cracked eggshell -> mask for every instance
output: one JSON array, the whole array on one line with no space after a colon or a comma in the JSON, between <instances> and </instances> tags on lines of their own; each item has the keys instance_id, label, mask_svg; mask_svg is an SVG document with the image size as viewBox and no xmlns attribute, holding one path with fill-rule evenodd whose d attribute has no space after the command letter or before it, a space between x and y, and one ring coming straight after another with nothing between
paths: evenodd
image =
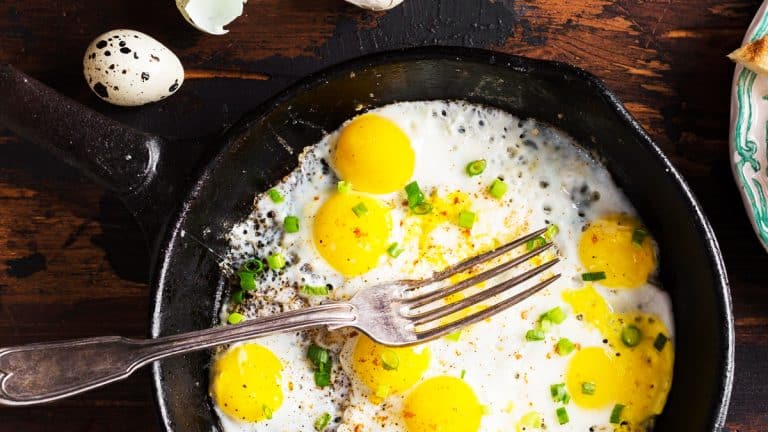
<instances>
[{"instance_id":1,"label":"cracked eggshell","mask_svg":"<svg viewBox=\"0 0 768 432\"><path fill-rule=\"evenodd\" d=\"M391 9L397 6L403 2L403 0L345 0L348 2L359 7L370 10L377 11L381 11Z\"/></svg>"},{"instance_id":2,"label":"cracked eggshell","mask_svg":"<svg viewBox=\"0 0 768 432\"><path fill-rule=\"evenodd\" d=\"M186 20L197 29L210 34L218 35L222 35L228 32L224 27L243 14L243 6L248 0L176 0L177 7Z\"/></svg>"},{"instance_id":3,"label":"cracked eggshell","mask_svg":"<svg viewBox=\"0 0 768 432\"><path fill-rule=\"evenodd\" d=\"M120 29L107 32L94 39L87 49L83 62L85 78L90 88L104 101L121 106L137 106L161 100L176 92L184 80L184 70L182 64L173 52L152 37L137 31Z\"/></svg>"}]
</instances>

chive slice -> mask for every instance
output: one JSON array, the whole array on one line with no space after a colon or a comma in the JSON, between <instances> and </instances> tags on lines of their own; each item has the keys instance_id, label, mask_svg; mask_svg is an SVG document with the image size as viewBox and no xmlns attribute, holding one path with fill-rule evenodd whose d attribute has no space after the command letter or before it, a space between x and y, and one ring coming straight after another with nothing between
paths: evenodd
<instances>
[{"instance_id":1,"label":"chive slice","mask_svg":"<svg viewBox=\"0 0 768 432\"><path fill-rule=\"evenodd\" d=\"M270 407L265 404L262 406L262 410L267 420L268 419L272 419L273 417L273 411Z\"/></svg>"},{"instance_id":2,"label":"chive slice","mask_svg":"<svg viewBox=\"0 0 768 432\"><path fill-rule=\"evenodd\" d=\"M232 312L228 317L227 321L228 323L233 325L237 324L241 322L245 319L245 316L239 313L235 312Z\"/></svg>"},{"instance_id":3,"label":"chive slice","mask_svg":"<svg viewBox=\"0 0 768 432\"><path fill-rule=\"evenodd\" d=\"M393 350L387 349L382 352L380 356L382 363L383 368L386 370L395 370L399 367L400 361L398 354Z\"/></svg>"},{"instance_id":4,"label":"chive slice","mask_svg":"<svg viewBox=\"0 0 768 432\"><path fill-rule=\"evenodd\" d=\"M330 370L316 370L314 373L314 380L317 386L322 388L330 385L331 380L330 377Z\"/></svg>"},{"instance_id":5,"label":"chive slice","mask_svg":"<svg viewBox=\"0 0 768 432\"><path fill-rule=\"evenodd\" d=\"M405 190L407 195L408 203L408 207L412 208L417 205L422 203L425 201L425 197L418 184L415 180L405 186Z\"/></svg>"},{"instance_id":6,"label":"chive slice","mask_svg":"<svg viewBox=\"0 0 768 432\"><path fill-rule=\"evenodd\" d=\"M404 250L405 249L400 248L398 243L394 242L387 248L387 252L389 256L393 258L397 258Z\"/></svg>"},{"instance_id":7,"label":"chive slice","mask_svg":"<svg viewBox=\"0 0 768 432\"><path fill-rule=\"evenodd\" d=\"M528 251L532 251L541 247L545 246L547 242L545 238L542 236L538 236L526 242L526 248Z\"/></svg>"},{"instance_id":8,"label":"chive slice","mask_svg":"<svg viewBox=\"0 0 768 432\"><path fill-rule=\"evenodd\" d=\"M610 415L610 423L615 424L619 424L621 421L621 414L625 406L621 404L616 404L613 408Z\"/></svg>"},{"instance_id":9,"label":"chive slice","mask_svg":"<svg viewBox=\"0 0 768 432\"><path fill-rule=\"evenodd\" d=\"M552 321L547 317L543 316L538 320L537 327L538 329L545 333L550 331L553 326L553 325Z\"/></svg>"},{"instance_id":10,"label":"chive slice","mask_svg":"<svg viewBox=\"0 0 768 432\"><path fill-rule=\"evenodd\" d=\"M561 407L556 410L556 414L559 424L562 425L566 424L570 421L569 420L568 414L565 407Z\"/></svg>"},{"instance_id":11,"label":"chive slice","mask_svg":"<svg viewBox=\"0 0 768 432\"><path fill-rule=\"evenodd\" d=\"M284 222L284 228L285 232L290 233L295 233L299 231L299 221L298 217L291 215L285 217Z\"/></svg>"},{"instance_id":12,"label":"chive slice","mask_svg":"<svg viewBox=\"0 0 768 432\"><path fill-rule=\"evenodd\" d=\"M466 370L464 369L461 370L460 378L463 379L464 379L466 374Z\"/></svg>"},{"instance_id":13,"label":"chive slice","mask_svg":"<svg viewBox=\"0 0 768 432\"><path fill-rule=\"evenodd\" d=\"M254 273L245 271L238 272L238 274L240 281L240 286L242 290L246 291L250 291L256 288L256 283Z\"/></svg>"},{"instance_id":14,"label":"chive slice","mask_svg":"<svg viewBox=\"0 0 768 432\"><path fill-rule=\"evenodd\" d=\"M476 160L469 163L466 167L466 173L470 176L476 176L482 173L486 168L487 162L483 159L479 159L481 160Z\"/></svg>"},{"instance_id":15,"label":"chive slice","mask_svg":"<svg viewBox=\"0 0 768 432\"><path fill-rule=\"evenodd\" d=\"M259 259L255 258L247 261L243 264L243 270L249 272L256 274L262 273L264 269L264 263Z\"/></svg>"},{"instance_id":16,"label":"chive slice","mask_svg":"<svg viewBox=\"0 0 768 432\"><path fill-rule=\"evenodd\" d=\"M337 191L343 194L346 194L352 191L352 185L350 182L344 181L339 181L337 184Z\"/></svg>"},{"instance_id":17,"label":"chive slice","mask_svg":"<svg viewBox=\"0 0 768 432\"><path fill-rule=\"evenodd\" d=\"M275 203L282 203L284 200L284 198L280 192L276 189L271 189L267 192L271 200Z\"/></svg>"},{"instance_id":18,"label":"chive slice","mask_svg":"<svg viewBox=\"0 0 768 432\"><path fill-rule=\"evenodd\" d=\"M661 352L665 346L668 340L668 337L662 333L658 333L654 341L654 346L657 351Z\"/></svg>"},{"instance_id":19,"label":"chive slice","mask_svg":"<svg viewBox=\"0 0 768 432\"><path fill-rule=\"evenodd\" d=\"M330 362L330 355L329 350L326 349L314 344L313 344L308 347L307 353L307 357L312 363L315 367L319 367L319 365Z\"/></svg>"},{"instance_id":20,"label":"chive slice","mask_svg":"<svg viewBox=\"0 0 768 432\"><path fill-rule=\"evenodd\" d=\"M582 382L581 386L581 390L582 394L589 395L594 395L596 390L596 384L593 382Z\"/></svg>"},{"instance_id":21,"label":"chive slice","mask_svg":"<svg viewBox=\"0 0 768 432\"><path fill-rule=\"evenodd\" d=\"M628 325L623 328L621 333L621 337L622 341L625 345L629 347L633 347L637 346L640 342L642 338L642 334L639 328L633 325Z\"/></svg>"},{"instance_id":22,"label":"chive slice","mask_svg":"<svg viewBox=\"0 0 768 432\"><path fill-rule=\"evenodd\" d=\"M495 179L492 183L489 188L489 192L492 197L499 199L506 193L508 189L508 185L503 181L499 179Z\"/></svg>"},{"instance_id":23,"label":"chive slice","mask_svg":"<svg viewBox=\"0 0 768 432\"><path fill-rule=\"evenodd\" d=\"M558 384L554 384L550 386L550 391L553 401L558 402L566 403L571 399L567 392L565 383L560 383Z\"/></svg>"},{"instance_id":24,"label":"chive slice","mask_svg":"<svg viewBox=\"0 0 768 432\"><path fill-rule=\"evenodd\" d=\"M432 205L426 202L423 202L418 204L411 207L411 211L415 214L418 215L422 215L427 214L431 212L433 208Z\"/></svg>"},{"instance_id":25,"label":"chive slice","mask_svg":"<svg viewBox=\"0 0 768 432\"><path fill-rule=\"evenodd\" d=\"M314 427L316 431L321 432L330 424L331 418L331 414L327 412L326 412L317 418L314 424Z\"/></svg>"},{"instance_id":26,"label":"chive slice","mask_svg":"<svg viewBox=\"0 0 768 432\"><path fill-rule=\"evenodd\" d=\"M319 286L305 285L301 287L300 292L305 295L310 296L327 296L329 293L329 288L326 286Z\"/></svg>"},{"instance_id":27,"label":"chive slice","mask_svg":"<svg viewBox=\"0 0 768 432\"><path fill-rule=\"evenodd\" d=\"M558 306L543 314L540 318L545 318L549 319L552 323L557 324L561 324L567 318L567 314Z\"/></svg>"},{"instance_id":28,"label":"chive slice","mask_svg":"<svg viewBox=\"0 0 768 432\"><path fill-rule=\"evenodd\" d=\"M531 329L526 332L525 337L527 341L541 341L545 339L545 332L539 329Z\"/></svg>"},{"instance_id":29,"label":"chive slice","mask_svg":"<svg viewBox=\"0 0 768 432\"><path fill-rule=\"evenodd\" d=\"M546 231L543 235L544 238L548 240L552 240L553 237L559 233L559 228L556 224L552 224L548 226Z\"/></svg>"},{"instance_id":30,"label":"chive slice","mask_svg":"<svg viewBox=\"0 0 768 432\"><path fill-rule=\"evenodd\" d=\"M267 262L270 269L277 270L284 268L286 264L286 262L282 254L278 253L267 256Z\"/></svg>"},{"instance_id":31,"label":"chive slice","mask_svg":"<svg viewBox=\"0 0 768 432\"><path fill-rule=\"evenodd\" d=\"M601 271L597 272L593 272L583 273L582 276L582 280L585 281L598 281L606 279L606 275L604 271Z\"/></svg>"},{"instance_id":32,"label":"chive slice","mask_svg":"<svg viewBox=\"0 0 768 432\"><path fill-rule=\"evenodd\" d=\"M644 241L648 234L648 233L645 229L641 228L637 228L633 231L632 238L632 243L638 246L642 246Z\"/></svg>"},{"instance_id":33,"label":"chive slice","mask_svg":"<svg viewBox=\"0 0 768 432\"><path fill-rule=\"evenodd\" d=\"M463 228L471 229L474 223L477 215L473 212L464 210L459 212L458 217L458 225Z\"/></svg>"},{"instance_id":34,"label":"chive slice","mask_svg":"<svg viewBox=\"0 0 768 432\"><path fill-rule=\"evenodd\" d=\"M243 298L244 294L243 291L236 291L231 294L230 301L235 304L240 304L243 302Z\"/></svg>"},{"instance_id":35,"label":"chive slice","mask_svg":"<svg viewBox=\"0 0 768 432\"><path fill-rule=\"evenodd\" d=\"M359 202L358 204L351 208L353 212L357 217L361 217L369 211L363 202Z\"/></svg>"},{"instance_id":36,"label":"chive slice","mask_svg":"<svg viewBox=\"0 0 768 432\"><path fill-rule=\"evenodd\" d=\"M556 348L557 353L561 356L565 356L571 353L575 348L574 344L568 338L562 338L557 341Z\"/></svg>"}]
</instances>

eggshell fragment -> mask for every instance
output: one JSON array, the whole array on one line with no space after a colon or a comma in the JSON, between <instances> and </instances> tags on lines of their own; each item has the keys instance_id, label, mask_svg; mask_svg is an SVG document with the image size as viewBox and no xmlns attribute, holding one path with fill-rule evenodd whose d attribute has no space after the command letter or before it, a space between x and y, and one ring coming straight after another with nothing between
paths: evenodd
<instances>
[{"instance_id":1,"label":"eggshell fragment","mask_svg":"<svg viewBox=\"0 0 768 432\"><path fill-rule=\"evenodd\" d=\"M380 11L387 10L393 8L397 6L403 2L403 0L345 0L348 2L362 8L371 10L376 11Z\"/></svg>"},{"instance_id":2,"label":"eggshell fragment","mask_svg":"<svg viewBox=\"0 0 768 432\"><path fill-rule=\"evenodd\" d=\"M118 29L103 34L94 39L87 49L83 62L84 73L86 81L95 94L105 101L119 106L137 106L161 100L176 92L184 81L184 70L182 64L173 52L152 37L134 30Z\"/></svg>"},{"instance_id":3,"label":"eggshell fragment","mask_svg":"<svg viewBox=\"0 0 768 432\"><path fill-rule=\"evenodd\" d=\"M176 0L177 7L186 20L197 29L210 34L219 35L225 34L229 31L223 27L230 23L243 14L243 6L248 0Z\"/></svg>"}]
</instances>

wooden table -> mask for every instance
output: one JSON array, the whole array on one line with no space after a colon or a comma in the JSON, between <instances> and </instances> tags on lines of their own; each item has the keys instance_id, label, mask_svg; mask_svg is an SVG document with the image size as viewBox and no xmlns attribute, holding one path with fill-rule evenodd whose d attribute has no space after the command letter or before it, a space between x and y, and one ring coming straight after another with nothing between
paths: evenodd
<instances>
[{"instance_id":1,"label":"wooden table","mask_svg":"<svg viewBox=\"0 0 768 432\"><path fill-rule=\"evenodd\" d=\"M599 76L615 91L690 182L716 230L730 274L737 327L737 371L728 424L730 431L768 431L768 381L764 375L768 354L768 294L768 257L754 236L731 175L727 144L730 83L734 66L723 56L738 45L758 4L755 0L574 0L406 0L404 5L387 13L364 12L337 0L250 0L244 16L230 26L230 34L218 37L200 34L182 20L171 0L0 0L0 62L8 62L95 109L141 129L167 135L194 136L218 130L298 78L327 65L368 52L413 45L444 44L485 47L516 54L570 62ZM44 152L0 129L0 346L46 340L112 334L139 337L146 335L149 322L146 249L140 231L117 199ZM153 35L175 51L187 68L188 80L177 95L161 103L137 109L120 109L100 102L83 83L81 61L84 49L94 36L113 28L132 28ZM45 407L0 410L0 431L158 431L149 372L144 369L126 382Z\"/></svg>"}]
</instances>

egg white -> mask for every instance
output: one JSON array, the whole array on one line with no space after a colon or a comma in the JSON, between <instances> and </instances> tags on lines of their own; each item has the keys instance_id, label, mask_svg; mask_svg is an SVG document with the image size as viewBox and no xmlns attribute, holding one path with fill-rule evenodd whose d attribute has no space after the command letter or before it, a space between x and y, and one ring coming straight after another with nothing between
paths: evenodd
<instances>
[{"instance_id":1,"label":"egg white","mask_svg":"<svg viewBox=\"0 0 768 432\"><path fill-rule=\"evenodd\" d=\"M440 339L427 343L433 357L423 379L439 375L462 376L488 410L481 423L481 431L511 431L519 418L533 409L542 415L548 430L587 430L590 426L606 424L611 409L587 410L568 404L569 424L559 426L548 386L564 381L569 358L554 354L554 345L561 336L586 346L600 346L603 335L570 313L564 323L552 328L543 342L525 343L525 332L534 327L539 316L556 305L571 313L561 294L566 290L581 287L584 269L579 260L577 248L584 223L609 213L637 213L607 171L565 134L535 120L522 120L501 110L460 102L433 101L396 103L372 111L395 122L409 137L417 158L413 177L425 192L436 190L440 196L459 190L470 195L472 211L479 215L472 229L472 241L489 246L553 223L560 228L554 239L561 262L556 269L563 277L539 294L501 314L463 330L459 341ZM344 299L369 286L398 279L427 277L438 268L421 257L416 242L408 236L406 220L411 217L399 203L405 198L402 192L376 196L392 208L393 228L390 240L399 242L405 250L396 260L383 253L378 266L364 275L346 279L325 262L314 247L311 228L314 213L335 190L338 179L327 161L341 127L301 153L299 167L274 187L286 198L276 205L266 194L257 195L252 216L232 229L229 239L232 249L225 268L238 268L245 259L281 251L290 265L280 273L271 273L244 310L248 317L267 315L321 302L322 298L303 298L296 289L303 284L333 286L330 299ZM281 358L291 379L303 383L304 394L286 399L271 421L248 424L222 420L224 430L274 430L311 431L316 416L328 411L335 420L328 430L353 431L356 425L363 425L365 430L406 431L400 413L405 395L391 396L381 405L373 404L349 363L354 337L334 346L334 360L342 363L331 390L313 389L312 374L304 355L309 342L294 335L277 335L263 341ZM667 294L650 282L633 290L614 290L597 286L598 291L616 311L641 310L658 315L672 333L672 309ZM448 223L432 231L432 242L442 245L445 261L455 263L466 257L458 227ZM502 177L510 188L501 201L488 196L486 189L495 177ZM471 177L464 172L467 162L484 158L488 165L481 176ZM286 215L298 215L301 228L297 234L283 234L282 221ZM309 399L317 409L305 411Z\"/></svg>"}]
</instances>

